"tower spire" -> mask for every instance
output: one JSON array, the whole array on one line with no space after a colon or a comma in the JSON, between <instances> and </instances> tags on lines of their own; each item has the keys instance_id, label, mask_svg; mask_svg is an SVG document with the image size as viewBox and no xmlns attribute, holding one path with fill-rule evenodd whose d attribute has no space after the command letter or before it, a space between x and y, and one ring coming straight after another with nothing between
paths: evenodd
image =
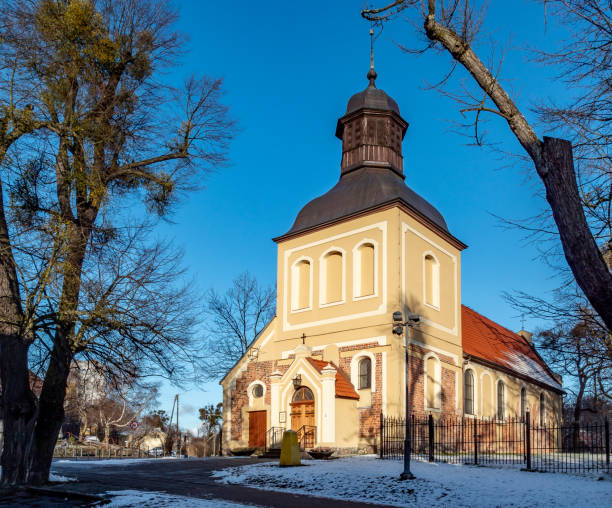
<instances>
[{"instance_id":1,"label":"tower spire","mask_svg":"<svg viewBox=\"0 0 612 508\"><path fill-rule=\"evenodd\" d=\"M371 27L369 33L371 41L370 63L370 67L367 74L367 78L369 81L369 86L376 88L375 81L377 77L377 74L374 67L374 30L371 24Z\"/></svg>"}]
</instances>

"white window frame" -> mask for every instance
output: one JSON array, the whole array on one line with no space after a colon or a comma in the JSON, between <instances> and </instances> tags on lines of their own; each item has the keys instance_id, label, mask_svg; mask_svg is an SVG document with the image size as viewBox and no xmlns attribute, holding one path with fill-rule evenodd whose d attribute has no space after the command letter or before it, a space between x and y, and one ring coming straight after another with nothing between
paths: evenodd
<instances>
[{"instance_id":1,"label":"white window frame","mask_svg":"<svg viewBox=\"0 0 612 508\"><path fill-rule=\"evenodd\" d=\"M266 386L264 382L258 379L249 384L247 390L249 401L249 406L251 407L255 405L255 401L261 400L264 404L265 402L266 390ZM263 393L261 397L254 397L253 392L253 388L257 385L261 385L263 388Z\"/></svg>"},{"instance_id":2,"label":"white window frame","mask_svg":"<svg viewBox=\"0 0 612 508\"><path fill-rule=\"evenodd\" d=\"M430 250L423 253L422 261L423 269L423 301L424 305L435 310L440 311L441 291L440 282L440 263L438 257ZM428 303L427 298L427 264L426 257L431 256L435 263L434 262L432 273L432 288L433 292L432 297L432 303Z\"/></svg>"},{"instance_id":3,"label":"white window frame","mask_svg":"<svg viewBox=\"0 0 612 508\"><path fill-rule=\"evenodd\" d=\"M307 256L301 256L292 263L290 272L291 274L291 313L298 313L312 310L313 304L313 280L314 264L313 259ZM296 308L299 300L299 272L296 265L303 261L308 261L310 265L309 276L309 303L308 307L302 308Z\"/></svg>"},{"instance_id":4,"label":"white window frame","mask_svg":"<svg viewBox=\"0 0 612 508\"><path fill-rule=\"evenodd\" d=\"M506 421L507 415L507 382L501 378L497 378L495 385L495 420L501 422ZM499 384L503 384L503 400L502 415L502 419L499 419L499 395L498 397Z\"/></svg>"},{"instance_id":5,"label":"white window frame","mask_svg":"<svg viewBox=\"0 0 612 508\"><path fill-rule=\"evenodd\" d=\"M464 367L462 375L462 411L465 416L470 417L477 417L479 414L479 405L478 403L479 399L478 397L479 393L477 379L478 381L478 376L476 370L472 365L469 364ZM470 414L466 413L465 402L465 375L467 371L471 371L472 379L473 382L472 407L473 412Z\"/></svg>"},{"instance_id":6,"label":"white window frame","mask_svg":"<svg viewBox=\"0 0 612 508\"><path fill-rule=\"evenodd\" d=\"M356 390L358 390L359 374L359 362L362 358L366 357L370 359L371 363L371 391L373 394L376 390L376 359L374 354L370 352L366 351L362 351L354 355L351 359L350 369L351 375L351 382ZM383 377L385 374L383 372Z\"/></svg>"},{"instance_id":7,"label":"white window frame","mask_svg":"<svg viewBox=\"0 0 612 508\"><path fill-rule=\"evenodd\" d=\"M378 297L378 260L379 250L378 241L368 238L362 240L352 249L353 257L353 300L356 301L364 300ZM373 294L361 296L361 263L362 263L360 250L361 246L371 244L374 249L374 290Z\"/></svg>"},{"instance_id":8,"label":"white window frame","mask_svg":"<svg viewBox=\"0 0 612 508\"><path fill-rule=\"evenodd\" d=\"M324 308L339 305L346 303L346 251L340 247L332 246L322 253L319 259L319 264L320 268L319 273L319 307ZM341 300L333 302L326 303L327 298L326 291L327 283L326 285L327 265L326 256L336 252L340 253L342 258L341 269Z\"/></svg>"}]
</instances>

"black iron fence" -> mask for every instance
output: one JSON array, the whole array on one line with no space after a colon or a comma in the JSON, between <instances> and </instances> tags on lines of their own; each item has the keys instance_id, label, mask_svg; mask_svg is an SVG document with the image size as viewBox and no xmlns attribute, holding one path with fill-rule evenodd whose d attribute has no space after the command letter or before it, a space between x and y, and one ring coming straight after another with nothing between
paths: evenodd
<instances>
[{"instance_id":1,"label":"black iron fence","mask_svg":"<svg viewBox=\"0 0 612 508\"><path fill-rule=\"evenodd\" d=\"M516 464L528 470L570 472L610 471L610 436L608 420L598 423L579 425L561 423L557 425L534 425L528 412L524 419L507 419L503 421L466 417L435 419L431 416L410 418L411 457L434 462L442 462L484 465L489 464ZM380 459L403 459L406 423L404 418L392 418L381 415L380 428Z\"/></svg>"}]
</instances>

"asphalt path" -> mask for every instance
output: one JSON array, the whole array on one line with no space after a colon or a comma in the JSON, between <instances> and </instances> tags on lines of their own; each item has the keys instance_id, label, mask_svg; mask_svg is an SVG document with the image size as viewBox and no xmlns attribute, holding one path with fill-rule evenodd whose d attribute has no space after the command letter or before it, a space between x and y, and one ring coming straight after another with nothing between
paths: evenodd
<instances>
[{"instance_id":1,"label":"asphalt path","mask_svg":"<svg viewBox=\"0 0 612 508\"><path fill-rule=\"evenodd\" d=\"M260 462L263 459L245 458L230 458L217 457L201 459L149 459L136 463L121 463L121 459L108 459L113 461L113 465L79 464L75 461L61 459L53 463L52 471L57 474L78 479L78 481L52 487L59 490L63 489L90 494L103 494L109 491L130 490L151 491L205 499L217 499L267 507L291 508L312 507L332 508L367 507L372 508L372 504L257 489L238 485L227 485L216 481L211 475L213 471L229 467Z\"/></svg>"}]
</instances>

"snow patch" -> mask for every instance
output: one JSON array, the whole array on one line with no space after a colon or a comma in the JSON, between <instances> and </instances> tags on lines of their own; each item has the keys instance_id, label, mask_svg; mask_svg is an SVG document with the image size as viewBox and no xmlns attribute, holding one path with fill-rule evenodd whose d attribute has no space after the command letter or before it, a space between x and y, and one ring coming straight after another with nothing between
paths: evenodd
<instances>
[{"instance_id":1,"label":"snow patch","mask_svg":"<svg viewBox=\"0 0 612 508\"><path fill-rule=\"evenodd\" d=\"M564 474L524 472L509 468L502 469L412 461L411 468L417 479L409 481L399 481L399 476L403 468L402 462L382 460L372 456L346 458L328 461L302 461L306 467L280 468L276 463L263 463L229 468L214 472L213 476L223 483L244 485L262 489L307 494L324 497L397 506L460 507L547 507L551 506L573 508L584 505L586 499L591 506L612 506L612 488L609 481L597 481L597 477L581 477Z\"/></svg>"},{"instance_id":2,"label":"snow patch","mask_svg":"<svg viewBox=\"0 0 612 508\"><path fill-rule=\"evenodd\" d=\"M131 490L124 490L120 491L110 491L105 494L112 496L111 503L104 506L113 507L121 507L125 508L132 507L158 507L163 508L167 507L196 508L211 508L215 507L222 508L231 508L247 506L255 506L241 504L215 499L203 499L167 494L168 493Z\"/></svg>"}]
</instances>

